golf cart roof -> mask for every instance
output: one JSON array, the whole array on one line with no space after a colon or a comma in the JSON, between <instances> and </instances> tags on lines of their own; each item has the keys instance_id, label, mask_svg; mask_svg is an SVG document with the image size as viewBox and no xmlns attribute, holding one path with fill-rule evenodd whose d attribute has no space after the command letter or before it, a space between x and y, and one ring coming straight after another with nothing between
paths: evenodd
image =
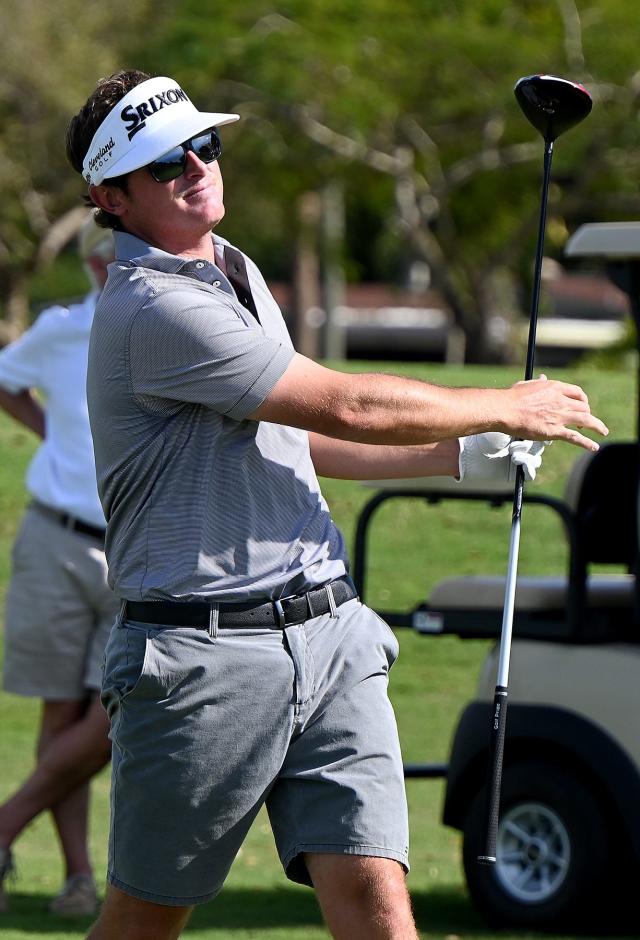
<instances>
[{"instance_id":1,"label":"golf cart roof","mask_svg":"<svg viewBox=\"0 0 640 940\"><path fill-rule=\"evenodd\" d=\"M640 222L617 222L615 223L595 223L583 224L569 239L565 247L565 255L569 257L579 257L598 256L604 259L640 259Z\"/></svg>"},{"instance_id":2,"label":"golf cart roof","mask_svg":"<svg viewBox=\"0 0 640 940\"><path fill-rule=\"evenodd\" d=\"M565 256L577 258L582 257L601 258L606 265L610 279L629 296L631 313L635 322L637 348L640 353L640 222L617 222L615 223L593 223L583 224L570 238L565 247ZM640 374L638 381L637 429L638 439L640 443ZM637 365L640 371L640 354Z\"/></svg>"}]
</instances>

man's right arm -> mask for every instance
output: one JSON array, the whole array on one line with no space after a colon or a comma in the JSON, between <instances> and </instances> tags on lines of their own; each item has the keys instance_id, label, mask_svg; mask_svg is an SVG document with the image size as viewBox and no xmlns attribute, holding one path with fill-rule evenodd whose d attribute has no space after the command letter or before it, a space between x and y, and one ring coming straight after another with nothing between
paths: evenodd
<instances>
[{"instance_id":1,"label":"man's right arm","mask_svg":"<svg viewBox=\"0 0 640 940\"><path fill-rule=\"evenodd\" d=\"M43 408L33 393L33 389L40 388L44 363L51 350L61 319L60 315L65 309L57 306L42 312L30 328L23 333L17 340L0 350L0 407L16 420L31 430L41 438L45 437L45 416Z\"/></svg>"},{"instance_id":2,"label":"man's right arm","mask_svg":"<svg viewBox=\"0 0 640 940\"><path fill-rule=\"evenodd\" d=\"M44 411L39 403L30 390L25 390L15 393L11 393L0 387L0 407L16 420L28 428L44 440L45 432L45 418Z\"/></svg>"},{"instance_id":3,"label":"man's right arm","mask_svg":"<svg viewBox=\"0 0 640 940\"><path fill-rule=\"evenodd\" d=\"M586 395L579 386L541 379L517 383L507 389L470 388L447 388L416 380L382 374L351 374L329 369L296 353L269 396L249 417L253 420L262 420L301 428L338 439L371 444L423 444L491 431L500 431L521 439L564 440L590 450L597 450L598 445L576 429L580 428L604 435L608 433L606 426L591 413Z\"/></svg>"}]
</instances>

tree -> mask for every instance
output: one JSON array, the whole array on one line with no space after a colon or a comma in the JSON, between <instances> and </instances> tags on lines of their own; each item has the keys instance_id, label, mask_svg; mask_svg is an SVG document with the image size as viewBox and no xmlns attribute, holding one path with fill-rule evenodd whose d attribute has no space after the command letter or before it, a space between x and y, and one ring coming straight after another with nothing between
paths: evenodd
<instances>
[{"instance_id":1,"label":"tree","mask_svg":"<svg viewBox=\"0 0 640 940\"><path fill-rule=\"evenodd\" d=\"M548 246L554 250L575 220L637 212L638 86L634 29L635 8L630 0L602 0L597 4L567 0L368 0L283 0L276 7L264 0L247 0L210 19L193 0L179 0L156 43L145 46L146 64L177 73L197 98L242 112L244 126L225 133L233 158L224 165L231 201L230 230L244 230L259 252L277 259L296 225L290 210L304 191L321 189L328 180L341 177L360 200L372 204L385 176L391 193L386 216L407 249L428 263L434 284L445 296L467 338L469 357L483 360L495 353L491 336L501 321L494 316L506 271L527 277L535 234L542 147L519 113L511 91L518 76L543 70L584 81L597 98L594 118L563 140L555 159Z\"/></svg>"},{"instance_id":2,"label":"tree","mask_svg":"<svg viewBox=\"0 0 640 940\"><path fill-rule=\"evenodd\" d=\"M3 206L0 216L0 295L5 319L0 322L0 343L15 337L27 323L27 288L29 276L48 263L75 234L87 213L81 206L82 182L68 166L63 148L67 122L93 88L97 79L120 66L119 60L136 32L140 33L145 13L151 8L150 0L110 0L110 4L88 4L79 0L58 0L54 5L36 0L4 0L0 12L0 26L3 38L3 70L0 82L0 198Z\"/></svg>"}]
</instances>

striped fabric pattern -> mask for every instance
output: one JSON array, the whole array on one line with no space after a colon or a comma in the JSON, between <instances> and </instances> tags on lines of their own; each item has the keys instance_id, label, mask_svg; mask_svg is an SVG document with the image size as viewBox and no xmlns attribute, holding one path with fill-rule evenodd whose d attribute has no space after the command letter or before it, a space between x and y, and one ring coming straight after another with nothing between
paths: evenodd
<instances>
[{"instance_id":1,"label":"striped fabric pattern","mask_svg":"<svg viewBox=\"0 0 640 940\"><path fill-rule=\"evenodd\" d=\"M107 520L106 548L110 582L116 594L129 600L196 600L239 601L285 596L345 574L345 541L333 523L313 470L306 431L246 419L265 400L295 354L281 314L257 267L243 254L258 321L239 301L222 268L203 260L187 260L164 253L125 233L115 233L117 257L95 313L90 346L87 390L100 496ZM216 246L229 244L213 235Z\"/></svg>"}]
</instances>

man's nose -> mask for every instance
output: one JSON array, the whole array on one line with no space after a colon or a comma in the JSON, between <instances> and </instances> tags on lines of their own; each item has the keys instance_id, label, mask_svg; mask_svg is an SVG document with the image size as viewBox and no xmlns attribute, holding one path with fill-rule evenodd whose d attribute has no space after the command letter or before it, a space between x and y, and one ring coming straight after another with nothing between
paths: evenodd
<instances>
[{"instance_id":1,"label":"man's nose","mask_svg":"<svg viewBox=\"0 0 640 940\"><path fill-rule=\"evenodd\" d=\"M184 174L190 176L199 175L203 175L206 171L207 164L200 160L192 150L188 150L186 154L186 160Z\"/></svg>"}]
</instances>

